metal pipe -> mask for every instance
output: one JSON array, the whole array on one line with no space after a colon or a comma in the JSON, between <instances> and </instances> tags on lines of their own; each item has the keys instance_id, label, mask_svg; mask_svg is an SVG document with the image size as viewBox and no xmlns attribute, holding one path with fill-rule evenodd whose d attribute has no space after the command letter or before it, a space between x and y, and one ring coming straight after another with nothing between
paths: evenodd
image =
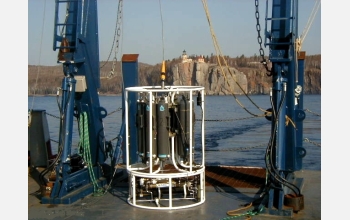
<instances>
[{"instance_id":1,"label":"metal pipe","mask_svg":"<svg viewBox=\"0 0 350 220\"><path fill-rule=\"evenodd\" d=\"M124 99L125 105L125 122L126 124L125 129L126 127L125 132L126 136L125 134L126 140L125 140L126 155L127 159L126 160L126 167L128 167L130 166L129 161L129 132L129 128L128 130L129 126L128 113L129 106L128 105L128 91L126 91L125 94L125 101Z\"/></svg>"},{"instance_id":2,"label":"metal pipe","mask_svg":"<svg viewBox=\"0 0 350 220\"><path fill-rule=\"evenodd\" d=\"M174 166L178 171L183 172L187 172L189 171L181 169L177 166L175 158L174 154L175 156L174 147L174 137L171 137L171 143L172 147L171 145L172 151L172 161Z\"/></svg>"},{"instance_id":3,"label":"metal pipe","mask_svg":"<svg viewBox=\"0 0 350 220\"><path fill-rule=\"evenodd\" d=\"M152 191L148 191L148 185L146 185L146 192L151 194L151 200L153 200L153 192Z\"/></svg>"},{"instance_id":4,"label":"metal pipe","mask_svg":"<svg viewBox=\"0 0 350 220\"><path fill-rule=\"evenodd\" d=\"M183 186L184 192L184 197L185 199L187 195L186 188L186 182Z\"/></svg>"},{"instance_id":5,"label":"metal pipe","mask_svg":"<svg viewBox=\"0 0 350 220\"><path fill-rule=\"evenodd\" d=\"M202 125L201 127L202 131L201 129L202 143L202 163L200 167L204 166L205 162L205 126L204 122L205 122L204 118L205 118L204 104L203 103L201 104L202 112ZM201 98L202 102L204 102L203 99L204 101L204 92L201 93Z\"/></svg>"},{"instance_id":6,"label":"metal pipe","mask_svg":"<svg viewBox=\"0 0 350 220\"><path fill-rule=\"evenodd\" d=\"M193 95L191 90L190 95L190 99L189 101L190 109L189 113L190 111L190 117L189 124L190 122L189 131L189 146L190 154L189 152L190 160L190 172L192 172L192 166L193 162L192 153L193 150L192 149L193 145L192 147L192 138L193 140L192 133L192 115L193 117L192 110L193 112L192 105L192 99L193 101L192 95Z\"/></svg>"},{"instance_id":7,"label":"metal pipe","mask_svg":"<svg viewBox=\"0 0 350 220\"><path fill-rule=\"evenodd\" d=\"M153 154L152 149L153 145L152 144L153 141L152 136L153 132L152 134L152 92L149 92L149 104L150 110L149 115L150 113L149 122L149 131L150 129L149 136L149 147L150 145L149 149L150 153L149 156L150 164L152 164L152 152ZM152 173L152 166L150 166L150 173Z\"/></svg>"}]
</instances>

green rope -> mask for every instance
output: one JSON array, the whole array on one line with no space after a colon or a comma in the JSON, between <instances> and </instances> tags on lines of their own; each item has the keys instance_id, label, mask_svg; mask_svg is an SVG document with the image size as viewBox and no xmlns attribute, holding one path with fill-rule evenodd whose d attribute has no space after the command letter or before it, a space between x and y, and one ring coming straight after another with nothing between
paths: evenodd
<instances>
[{"instance_id":1,"label":"green rope","mask_svg":"<svg viewBox=\"0 0 350 220\"><path fill-rule=\"evenodd\" d=\"M80 116L79 124L80 134L80 149L83 153L83 157L87 165L91 181L92 181L94 189L94 196L98 196L103 195L103 191L102 189L98 187L97 181L93 170L93 166L91 160L90 145L89 140L88 121L87 113L83 112Z\"/></svg>"}]
</instances>

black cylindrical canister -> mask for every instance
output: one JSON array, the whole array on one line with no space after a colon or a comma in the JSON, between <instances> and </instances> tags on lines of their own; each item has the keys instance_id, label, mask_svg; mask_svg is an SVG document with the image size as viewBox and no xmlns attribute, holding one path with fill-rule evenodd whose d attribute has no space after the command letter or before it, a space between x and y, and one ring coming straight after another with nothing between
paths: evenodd
<instances>
[{"instance_id":1,"label":"black cylindrical canister","mask_svg":"<svg viewBox=\"0 0 350 220\"><path fill-rule=\"evenodd\" d=\"M146 147L145 148L146 137L145 118L145 108L146 104L143 102L139 102L138 101L137 106L136 125L137 129L138 155L143 158L145 156L146 152L145 153Z\"/></svg>"},{"instance_id":2,"label":"black cylindrical canister","mask_svg":"<svg viewBox=\"0 0 350 220\"><path fill-rule=\"evenodd\" d=\"M156 154L157 156L157 139L156 134L157 132L156 127L157 129L156 118L156 104L154 103L152 103L152 112L150 112L150 105L147 103L145 106L146 113L145 115L146 117L145 118L146 138L146 156L149 157L150 157L150 147L152 144L152 155L154 158ZM150 128L150 117L152 120L152 125Z\"/></svg>"},{"instance_id":3,"label":"black cylindrical canister","mask_svg":"<svg viewBox=\"0 0 350 220\"><path fill-rule=\"evenodd\" d=\"M170 153L169 131L169 124L168 126L169 118L169 114L168 103L166 103L164 99L160 99L156 106L157 112L156 110L157 118L157 136L158 154L158 158L163 159L167 158Z\"/></svg>"}]
</instances>

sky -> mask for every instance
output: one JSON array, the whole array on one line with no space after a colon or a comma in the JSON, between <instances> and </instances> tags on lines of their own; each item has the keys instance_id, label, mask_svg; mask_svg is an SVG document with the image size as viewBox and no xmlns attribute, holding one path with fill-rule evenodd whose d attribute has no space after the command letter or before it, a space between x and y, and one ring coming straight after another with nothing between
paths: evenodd
<instances>
[{"instance_id":1,"label":"sky","mask_svg":"<svg viewBox=\"0 0 350 220\"><path fill-rule=\"evenodd\" d=\"M151 64L161 63L164 56L165 60L179 57L184 49L190 55L209 55L215 52L205 11L201 0L124 0L123 5L123 13L121 25L121 36L117 59L120 60L122 54L133 53L139 54L139 62ZM255 0L208 0L207 3L214 31L223 54L232 57L244 55L248 56L259 55L259 45L257 39L258 34L256 29ZM57 51L53 51L54 0L28 0L28 65L57 65ZM118 9L118 0L98 0L98 19L100 55L100 61L106 61L113 47L113 43ZM308 55L321 54L321 7L320 7L310 28L305 38L302 48ZM298 35L302 34L315 4L315 0L300 0L299 5L299 26ZM262 38L265 25L265 1L260 0L259 4L261 33ZM268 48L264 48L267 55Z\"/></svg>"}]
</instances>

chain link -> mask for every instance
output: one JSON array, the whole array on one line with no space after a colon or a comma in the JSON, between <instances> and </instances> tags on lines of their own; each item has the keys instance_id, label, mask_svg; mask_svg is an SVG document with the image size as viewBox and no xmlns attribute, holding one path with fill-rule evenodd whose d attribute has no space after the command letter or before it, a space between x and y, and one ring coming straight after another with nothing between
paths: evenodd
<instances>
[{"instance_id":1,"label":"chain link","mask_svg":"<svg viewBox=\"0 0 350 220\"><path fill-rule=\"evenodd\" d=\"M264 117L262 116L254 116L252 117L239 118L233 119L206 119L203 121L212 122L227 122L232 121L243 120L255 118L260 117ZM196 119L196 121L201 121L201 119Z\"/></svg>"},{"instance_id":2,"label":"chain link","mask_svg":"<svg viewBox=\"0 0 350 220\"><path fill-rule=\"evenodd\" d=\"M116 42L115 53L112 66L112 69L107 77L109 80L114 74L115 67L117 60L117 56L119 47L119 43L121 32L120 25L121 27L122 15L122 0L119 0L118 9L118 13L117 22L116 26L118 27L116 34L117 32L117 38Z\"/></svg>"},{"instance_id":3,"label":"chain link","mask_svg":"<svg viewBox=\"0 0 350 220\"><path fill-rule=\"evenodd\" d=\"M55 118L60 119L60 117L53 115L49 113L47 113L45 114Z\"/></svg>"},{"instance_id":4,"label":"chain link","mask_svg":"<svg viewBox=\"0 0 350 220\"><path fill-rule=\"evenodd\" d=\"M106 115L109 116L113 114L122 110L122 109L120 106L119 108L113 111ZM49 113L46 113L46 115L50 116L57 119L60 119L60 117L54 115ZM120 137L116 137L110 140L111 141L118 139ZM58 141L51 139L50 140L56 143L60 143Z\"/></svg>"},{"instance_id":5,"label":"chain link","mask_svg":"<svg viewBox=\"0 0 350 220\"><path fill-rule=\"evenodd\" d=\"M122 108L120 107L115 110L107 114L107 116L109 116L113 114L122 110ZM49 113L47 113L45 114L55 118L60 119L60 117L54 115Z\"/></svg>"},{"instance_id":6,"label":"chain link","mask_svg":"<svg viewBox=\"0 0 350 220\"><path fill-rule=\"evenodd\" d=\"M321 144L318 143L310 140L308 138L304 138L304 141L307 142L308 142L316 146L321 147Z\"/></svg>"},{"instance_id":7,"label":"chain link","mask_svg":"<svg viewBox=\"0 0 350 220\"><path fill-rule=\"evenodd\" d=\"M237 151L248 150L261 147L266 146L266 144L264 143L259 145L247 147L235 148L218 149L207 149L204 151Z\"/></svg>"},{"instance_id":8,"label":"chain link","mask_svg":"<svg viewBox=\"0 0 350 220\"><path fill-rule=\"evenodd\" d=\"M218 149L220 150L216 149L207 149L204 151L237 151L248 150L261 147L266 146L266 144L259 144L261 145L252 146L248 147L236 148ZM304 141L312 144L316 146L321 147L321 144L318 143L310 140L308 138L304 138ZM118 136L110 140L111 142L120 138ZM50 140L56 143L60 143L58 141L51 139Z\"/></svg>"},{"instance_id":9,"label":"chain link","mask_svg":"<svg viewBox=\"0 0 350 220\"><path fill-rule=\"evenodd\" d=\"M250 117L231 119L224 119L226 120L220 119L207 119L203 121L212 122L227 122L234 121L250 119L258 117L256 116L252 117ZM232 151L247 150L257 148L265 145L266 144L262 144L260 145L259 145L251 147L247 147L230 149L214 150L205 150L208 151ZM321 144L315 142L308 139L309 138L304 138L304 141L315 145L316 146L321 147ZM122 108L120 107L106 115L108 115L108 116L113 114L122 110ZM305 111L307 111L318 116L322 116L321 115L313 112L308 109L305 109ZM51 114L49 113L45 113L48 115L55 118L59 119L59 117ZM118 136L110 140L111 141L117 140L119 138ZM59 142L51 139L51 141L58 143ZM196 121L201 121L201 119L196 119Z\"/></svg>"},{"instance_id":10,"label":"chain link","mask_svg":"<svg viewBox=\"0 0 350 220\"><path fill-rule=\"evenodd\" d=\"M120 111L121 110L123 109L120 107L119 108L107 114L107 116L108 116Z\"/></svg>"},{"instance_id":11,"label":"chain link","mask_svg":"<svg viewBox=\"0 0 350 220\"><path fill-rule=\"evenodd\" d=\"M310 111L312 110L307 109L303 110L313 114L317 116L322 116L320 114Z\"/></svg>"},{"instance_id":12,"label":"chain link","mask_svg":"<svg viewBox=\"0 0 350 220\"><path fill-rule=\"evenodd\" d=\"M256 28L258 35L257 39L260 46L259 52L262 59L261 63L263 64L267 72L269 72L270 74L266 73L267 76L271 76L273 74L271 74L271 70L268 69L267 62L265 58L264 51L262 47L262 38L260 33L261 29L261 27L259 21L259 0L255 0L255 6L256 10L255 14L257 23L256 26Z\"/></svg>"},{"instance_id":13,"label":"chain link","mask_svg":"<svg viewBox=\"0 0 350 220\"><path fill-rule=\"evenodd\" d=\"M99 68L101 69L106 65L109 60L112 53L113 49L114 48L115 55L114 56L111 70L108 75L107 78L110 79L114 74L118 51L119 47L119 43L121 34L121 27L120 29L122 18L122 0L119 0L118 7L117 19L116 24L115 32L113 42L113 46L112 44L111 50L107 59L107 61ZM115 47L114 47L114 43L116 44Z\"/></svg>"},{"instance_id":14,"label":"chain link","mask_svg":"<svg viewBox=\"0 0 350 220\"><path fill-rule=\"evenodd\" d=\"M54 140L50 138L51 141L56 143L60 143L56 140Z\"/></svg>"},{"instance_id":15,"label":"chain link","mask_svg":"<svg viewBox=\"0 0 350 220\"><path fill-rule=\"evenodd\" d=\"M109 141L111 141L111 142L115 140L118 140L120 138L117 136Z\"/></svg>"},{"instance_id":16,"label":"chain link","mask_svg":"<svg viewBox=\"0 0 350 220\"><path fill-rule=\"evenodd\" d=\"M240 151L253 149L265 146L267 145L264 143L259 145L247 147L235 148L218 149L207 149L204 151L210 151L214 152L215 151L219 152L236 151ZM304 141L307 142L311 143L319 147L321 147L321 144L317 143L313 141L311 141L307 138L304 138Z\"/></svg>"}]
</instances>

